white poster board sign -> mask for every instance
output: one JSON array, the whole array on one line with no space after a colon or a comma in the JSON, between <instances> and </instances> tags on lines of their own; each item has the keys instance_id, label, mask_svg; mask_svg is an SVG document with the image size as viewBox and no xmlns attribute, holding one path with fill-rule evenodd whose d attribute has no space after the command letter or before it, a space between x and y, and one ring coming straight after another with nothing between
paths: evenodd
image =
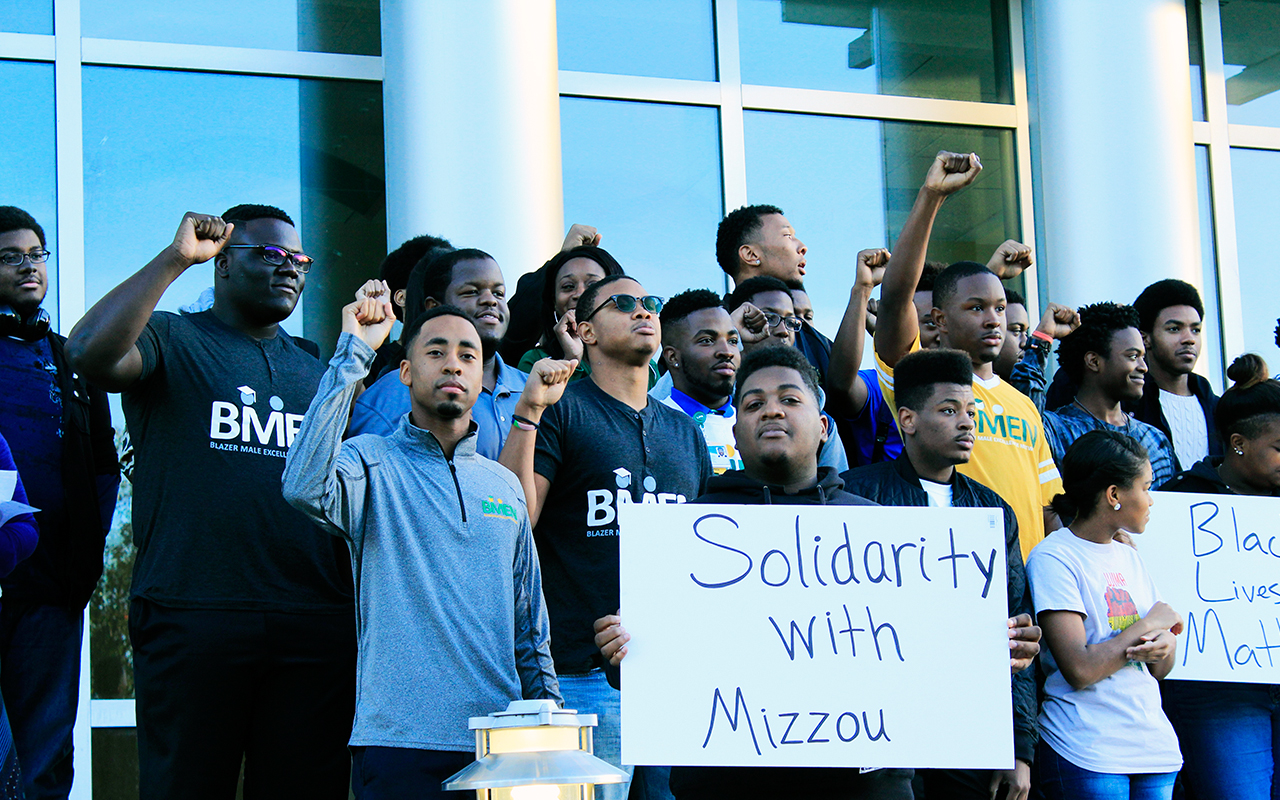
<instances>
[{"instance_id":1,"label":"white poster board sign","mask_svg":"<svg viewBox=\"0 0 1280 800\"><path fill-rule=\"evenodd\" d=\"M1145 532L1133 538L1163 600L1185 617L1186 629L1178 639L1179 652L1169 679L1205 680L1272 684L1280 682L1280 498L1157 492Z\"/></svg>"},{"instance_id":2,"label":"white poster board sign","mask_svg":"<svg viewBox=\"0 0 1280 800\"><path fill-rule=\"evenodd\" d=\"M627 764L750 766L830 766L1012 768L1013 746L1003 515L995 509L634 504L620 506L622 622L632 636L622 670L622 759Z\"/></svg>"}]
</instances>

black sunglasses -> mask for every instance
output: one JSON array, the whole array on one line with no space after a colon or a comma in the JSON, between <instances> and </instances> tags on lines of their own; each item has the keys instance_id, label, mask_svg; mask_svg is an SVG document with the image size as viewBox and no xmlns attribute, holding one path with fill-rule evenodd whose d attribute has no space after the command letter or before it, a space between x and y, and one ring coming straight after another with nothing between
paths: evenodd
<instances>
[{"instance_id":1,"label":"black sunglasses","mask_svg":"<svg viewBox=\"0 0 1280 800\"><path fill-rule=\"evenodd\" d=\"M626 313L633 313L639 303L648 311L655 314L660 314L664 306L664 301L661 297L649 295L641 297L625 294L617 294L609 297L579 322L586 322L612 302L619 311Z\"/></svg>"}]
</instances>

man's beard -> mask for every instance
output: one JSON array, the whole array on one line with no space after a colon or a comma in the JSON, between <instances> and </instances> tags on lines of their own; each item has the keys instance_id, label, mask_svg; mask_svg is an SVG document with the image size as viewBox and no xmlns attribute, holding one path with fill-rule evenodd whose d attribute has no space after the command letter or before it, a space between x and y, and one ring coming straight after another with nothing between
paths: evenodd
<instances>
[{"instance_id":1,"label":"man's beard","mask_svg":"<svg viewBox=\"0 0 1280 800\"><path fill-rule=\"evenodd\" d=\"M444 401L439 403L435 406L434 413L438 418L446 420L453 420L459 418L468 411L459 403L455 401Z\"/></svg>"}]
</instances>

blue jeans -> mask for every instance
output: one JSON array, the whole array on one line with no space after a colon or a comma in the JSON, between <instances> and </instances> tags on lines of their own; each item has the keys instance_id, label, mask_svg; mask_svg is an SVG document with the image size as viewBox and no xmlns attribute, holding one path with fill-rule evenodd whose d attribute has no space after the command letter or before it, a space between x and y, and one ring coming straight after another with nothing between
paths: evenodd
<instances>
[{"instance_id":1,"label":"blue jeans","mask_svg":"<svg viewBox=\"0 0 1280 800\"><path fill-rule=\"evenodd\" d=\"M620 692L609 685L603 671L596 669L582 675L558 675L559 685L565 708L597 715L597 726L593 732L593 745L594 755L609 763L630 773L634 773L634 767L622 766L621 758ZM621 784L597 785L595 796L601 800L627 800L630 784L630 780Z\"/></svg>"},{"instance_id":2,"label":"blue jeans","mask_svg":"<svg viewBox=\"0 0 1280 800\"><path fill-rule=\"evenodd\" d=\"M1163 707L1178 736L1185 760L1181 778L1189 797L1203 800L1228 796L1234 800L1266 800L1280 797L1274 782L1275 765L1280 753L1280 686L1175 680L1162 682Z\"/></svg>"},{"instance_id":3,"label":"blue jeans","mask_svg":"<svg viewBox=\"0 0 1280 800\"><path fill-rule=\"evenodd\" d=\"M73 777L73 730L77 711L83 619L83 611L6 599L0 605L0 689L3 695L12 727L15 747L22 766L25 793L28 800L66 799L70 791Z\"/></svg>"},{"instance_id":4,"label":"blue jeans","mask_svg":"<svg viewBox=\"0 0 1280 800\"><path fill-rule=\"evenodd\" d=\"M1094 772L1077 766L1059 754L1042 739L1037 750L1037 763L1040 791L1047 800L1171 800L1177 773L1114 774Z\"/></svg>"}]
</instances>

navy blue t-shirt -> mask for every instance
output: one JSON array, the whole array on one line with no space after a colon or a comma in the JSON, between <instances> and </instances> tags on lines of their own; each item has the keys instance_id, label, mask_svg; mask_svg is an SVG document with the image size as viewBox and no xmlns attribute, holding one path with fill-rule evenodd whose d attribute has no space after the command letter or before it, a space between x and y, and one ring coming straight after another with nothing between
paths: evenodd
<instances>
[{"instance_id":1,"label":"navy blue t-shirt","mask_svg":"<svg viewBox=\"0 0 1280 800\"><path fill-rule=\"evenodd\" d=\"M121 397L135 452L133 480L133 532L137 551L131 595L174 607L307 612L332 612L351 608L352 576L348 554L340 540L322 533L282 498L284 458L318 385L324 366L282 331L272 339L256 340L222 323L211 311L181 316L165 312L154 313L137 344L143 360L143 377Z\"/></svg>"},{"instance_id":2,"label":"navy blue t-shirt","mask_svg":"<svg viewBox=\"0 0 1280 800\"><path fill-rule=\"evenodd\" d=\"M544 594L551 622L552 653L558 673L577 674L601 665L594 641L593 621L619 609L618 502L681 503L700 495L713 472L706 446L697 425L682 412L650 398L646 408L639 412L607 394L588 378L570 384L561 400L543 413L538 433L534 470L551 482L534 534L541 564Z\"/></svg>"}]
</instances>

